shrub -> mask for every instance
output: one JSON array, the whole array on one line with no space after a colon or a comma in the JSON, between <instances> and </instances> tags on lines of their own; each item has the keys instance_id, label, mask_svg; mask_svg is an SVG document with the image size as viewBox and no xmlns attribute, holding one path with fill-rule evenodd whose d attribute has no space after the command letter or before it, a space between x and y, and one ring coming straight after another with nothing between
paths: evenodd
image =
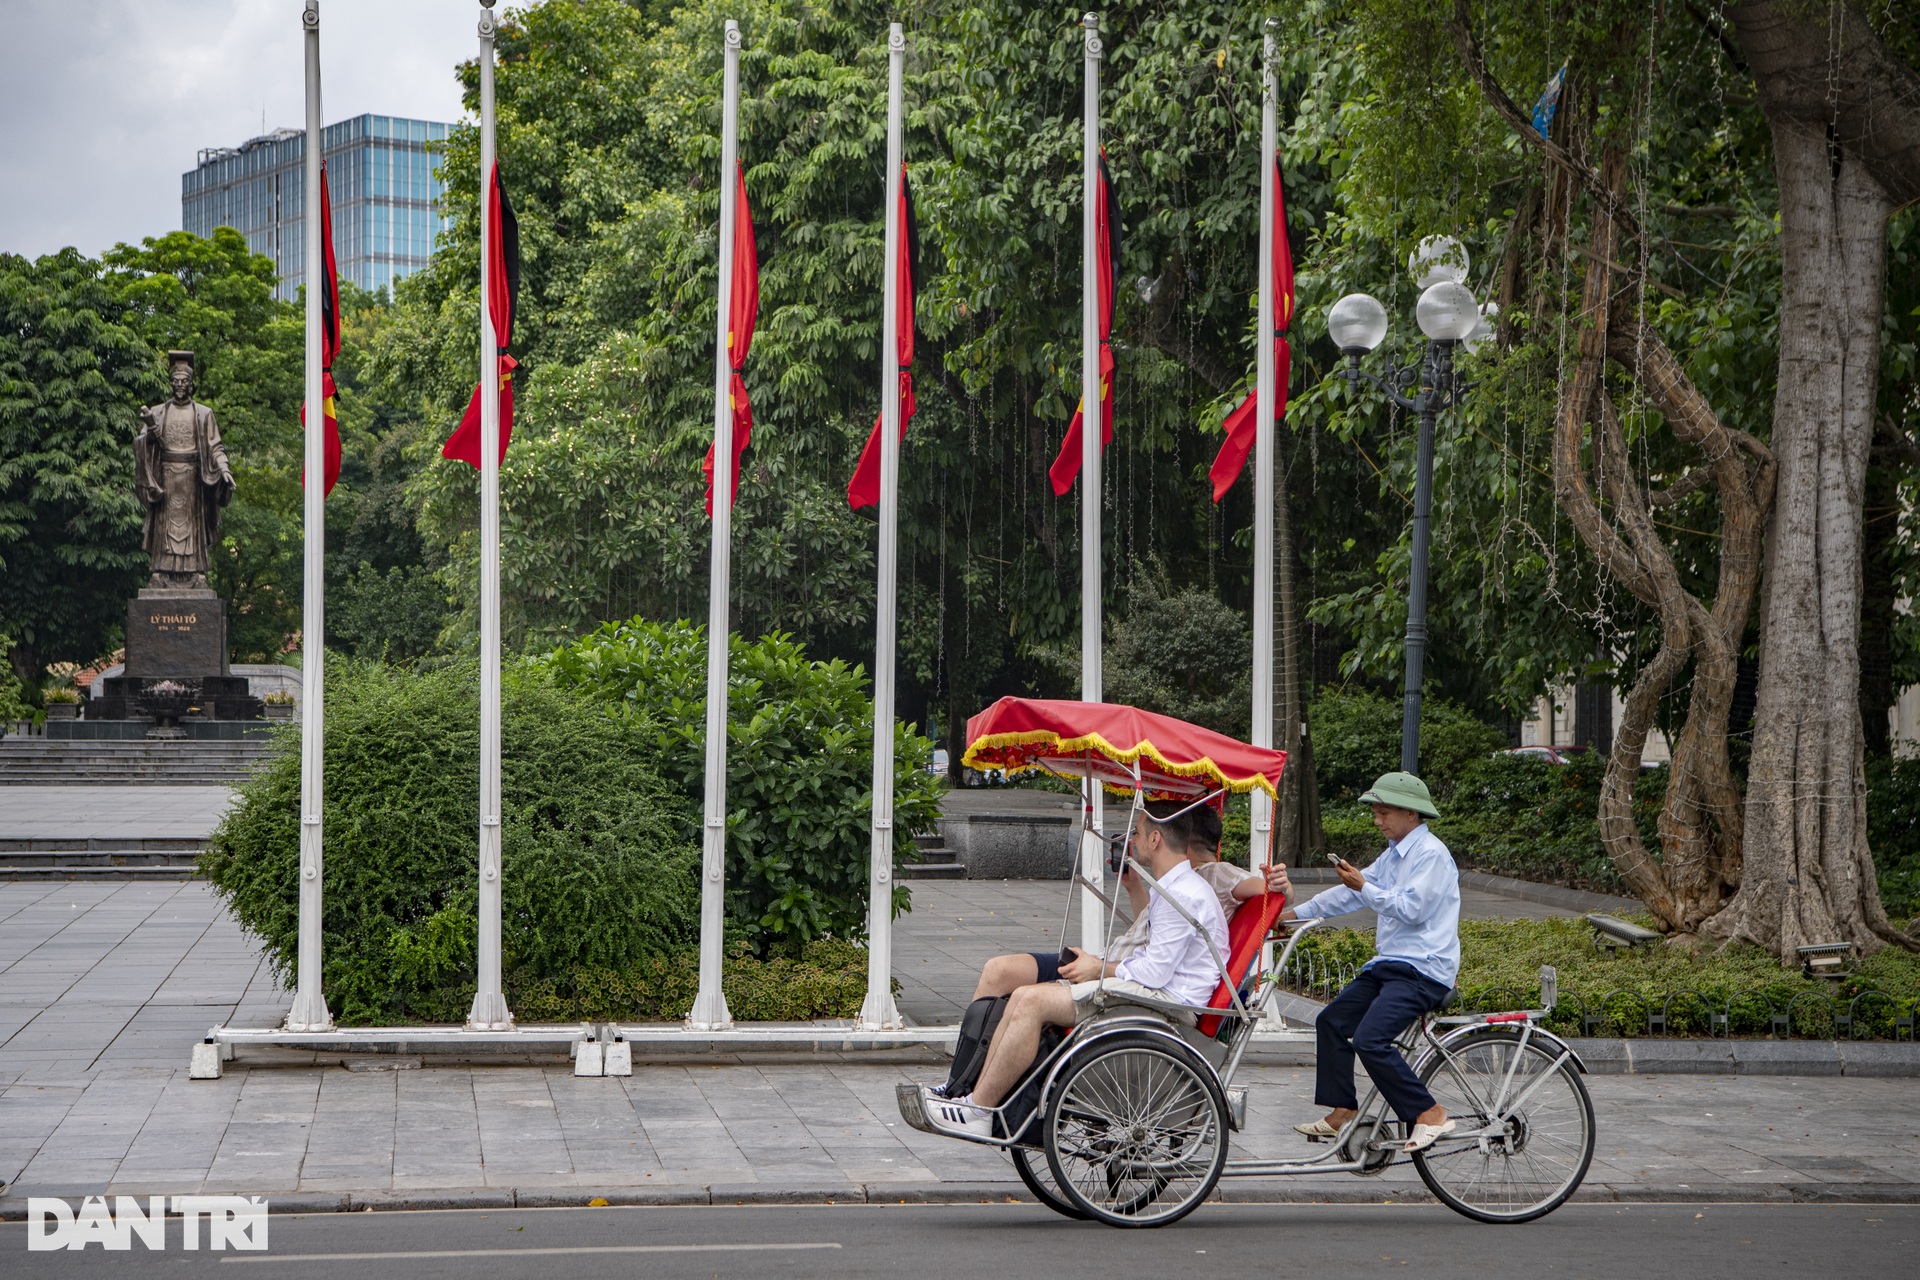
<instances>
[{"instance_id":1,"label":"shrub","mask_svg":"<svg viewBox=\"0 0 1920 1280\"><path fill-rule=\"evenodd\" d=\"M1356 798L1381 774L1398 768L1403 714L1401 703L1363 689L1327 688L1316 694L1310 706L1316 772L1323 805ZM1476 719L1468 711L1445 699L1429 698L1424 701L1421 725L1421 775L1437 797L1447 795L1467 768L1501 749L1507 742L1501 731Z\"/></svg>"},{"instance_id":2,"label":"shrub","mask_svg":"<svg viewBox=\"0 0 1920 1280\"><path fill-rule=\"evenodd\" d=\"M477 666L468 661L421 673L338 659L328 673L325 808L324 988L335 1016L344 1023L463 1019L474 990L478 749ZM543 665L513 664L503 688L503 965L515 984L561 982L582 967L624 970L691 946L697 937L699 855L687 834L696 822L683 796L656 773L655 730L641 717L610 717L601 706L556 686ZM217 831L200 865L240 922L263 939L276 972L291 981L297 940L300 784L298 728L278 732L273 751Z\"/></svg>"},{"instance_id":3,"label":"shrub","mask_svg":"<svg viewBox=\"0 0 1920 1280\"><path fill-rule=\"evenodd\" d=\"M733 636L730 648L726 887L728 915L760 956L777 949L791 956L816 938L863 938L869 897L872 707L863 670L837 661L812 662L789 636L773 635L752 643ZM650 728L658 769L696 809L702 804L705 766L705 629L683 622L665 625L636 619L606 626L554 652L548 663L562 684L626 709ZM897 867L917 856L912 835L933 828L943 785L927 771L933 744L907 726L895 726L894 862ZM894 912L909 908L909 888L894 879Z\"/></svg>"},{"instance_id":4,"label":"shrub","mask_svg":"<svg viewBox=\"0 0 1920 1280\"><path fill-rule=\"evenodd\" d=\"M1795 1035L1830 1035L1822 999L1842 1010L1863 991L1879 991L1902 1004L1920 994L1920 956L1889 946L1857 962L1849 980L1806 979L1761 948L1741 943L1703 952L1676 945L1657 945L1605 954L1593 951L1590 929L1579 919L1465 920L1460 927L1462 962L1457 984L1470 1008L1538 1007L1540 966L1556 967L1561 1001L1546 1025L1563 1033L1584 1034L1579 1015L1582 1003L1609 1016L1603 1034L1634 1036L1647 1034L1646 1010L1666 1009L1677 1034L1707 1034L1709 1008L1716 1014L1743 993L1762 993L1780 1010L1802 994L1821 998L1800 1001L1794 1008ZM1334 928L1303 937L1298 948L1354 970L1373 956L1374 937L1371 933ZM1888 1000L1861 1000L1858 1007L1863 1033L1884 1036L1894 1031ZM1759 1000L1740 1000L1733 1007L1734 1034L1765 1034L1769 1028ZM1651 925L1651 917L1635 916L1641 924Z\"/></svg>"},{"instance_id":5,"label":"shrub","mask_svg":"<svg viewBox=\"0 0 1920 1280\"><path fill-rule=\"evenodd\" d=\"M1207 590L1191 587L1175 593L1156 580L1157 572L1146 568L1136 573L1126 591L1126 612L1113 623L1105 652L1105 695L1108 700L1176 717L1244 740L1250 732L1251 699L1250 638L1248 618Z\"/></svg>"},{"instance_id":6,"label":"shrub","mask_svg":"<svg viewBox=\"0 0 1920 1280\"><path fill-rule=\"evenodd\" d=\"M731 1016L743 1021L806 1021L821 1017L855 1017L863 1003L867 984L867 955L863 946L835 939L821 939L803 945L798 958L777 956L762 960L753 956L743 942L730 947L723 964L723 987ZM698 990L698 952L687 951L650 957L624 970L582 967L572 970L560 981L523 976L508 985L509 1003L519 1017L531 1020L677 1021L689 1014Z\"/></svg>"}]
</instances>

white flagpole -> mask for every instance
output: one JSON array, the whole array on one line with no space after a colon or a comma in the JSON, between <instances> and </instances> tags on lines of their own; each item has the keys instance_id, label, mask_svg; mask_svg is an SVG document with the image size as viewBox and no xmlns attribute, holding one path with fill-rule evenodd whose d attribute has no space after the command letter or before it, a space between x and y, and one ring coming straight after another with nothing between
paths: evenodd
<instances>
[{"instance_id":1,"label":"white flagpole","mask_svg":"<svg viewBox=\"0 0 1920 1280\"><path fill-rule=\"evenodd\" d=\"M1269 748L1273 746L1274 657L1275 382L1276 369L1274 356L1275 300L1273 296L1274 245L1270 234L1276 201L1274 163L1277 135L1274 68L1275 44L1270 21L1264 44L1258 248L1254 554L1253 571L1252 745ZM1274 800L1258 789L1252 794L1250 866L1261 865L1273 823Z\"/></svg>"},{"instance_id":2,"label":"white flagpole","mask_svg":"<svg viewBox=\"0 0 1920 1280\"><path fill-rule=\"evenodd\" d=\"M726 818L731 507L733 496L733 422L730 392L732 369L728 351L734 256L738 112L738 64L742 38L736 21L725 22L717 316L712 536L705 734L705 793L699 987L689 1020L692 1030L725 1030L733 1025L722 987Z\"/></svg>"},{"instance_id":3,"label":"white flagpole","mask_svg":"<svg viewBox=\"0 0 1920 1280\"><path fill-rule=\"evenodd\" d=\"M893 884L893 818L898 465L901 409L896 305L900 251L905 230L900 213L903 153L902 110L905 41L902 24L893 23L888 31L889 73L881 379L881 425L878 576L874 678L874 719L868 936L868 989L859 1021L865 1029L894 1029L902 1025L891 992L891 908Z\"/></svg>"},{"instance_id":4,"label":"white flagpole","mask_svg":"<svg viewBox=\"0 0 1920 1280\"><path fill-rule=\"evenodd\" d=\"M302 16L305 48L304 264L305 304L304 575L302 633L303 690L302 705L300 868L295 998L286 1017L288 1031L329 1030L333 1023L322 992L323 814L324 518L325 480L322 312L325 285L320 194L323 153L318 0L307 0Z\"/></svg>"},{"instance_id":5,"label":"white flagpole","mask_svg":"<svg viewBox=\"0 0 1920 1280\"><path fill-rule=\"evenodd\" d=\"M1082 17L1085 35L1083 173L1083 307L1081 520L1082 524L1082 702L1102 701L1102 432L1103 416L1100 390L1098 244L1096 210L1101 197L1099 178L1099 74L1102 51L1098 15L1090 12ZM1088 883L1101 885L1104 872L1104 847L1098 835L1103 825L1103 788L1091 782L1091 822L1081 841L1081 874ZM1081 947L1095 951L1102 949L1106 930L1102 903L1093 891L1083 889L1081 896Z\"/></svg>"},{"instance_id":6,"label":"white flagpole","mask_svg":"<svg viewBox=\"0 0 1920 1280\"><path fill-rule=\"evenodd\" d=\"M500 441L498 343L490 312L491 290L490 266L500 229L494 222L489 189L495 160L494 41L495 19L490 7L484 9L478 26L481 117L480 178L481 238L480 347L481 466L480 689L480 789L477 988L467 1022L468 1030L506 1030L513 1024L502 990L501 777L501 674L499 452Z\"/></svg>"},{"instance_id":7,"label":"white flagpole","mask_svg":"<svg viewBox=\"0 0 1920 1280\"><path fill-rule=\"evenodd\" d=\"M1263 85L1260 166L1261 190L1258 262L1254 598L1252 739L1254 746L1273 747L1274 627L1274 551L1277 373L1274 343L1277 300L1274 295L1275 233L1274 221L1277 199L1277 124L1274 19L1267 19L1263 48ZM1252 793L1252 830L1249 845L1249 866L1258 868L1271 859L1275 800L1258 789ZM1270 972L1274 964L1274 946L1270 939L1262 945L1261 972ZM1263 1021L1276 1024L1279 1013L1270 1002L1261 1012Z\"/></svg>"}]
</instances>

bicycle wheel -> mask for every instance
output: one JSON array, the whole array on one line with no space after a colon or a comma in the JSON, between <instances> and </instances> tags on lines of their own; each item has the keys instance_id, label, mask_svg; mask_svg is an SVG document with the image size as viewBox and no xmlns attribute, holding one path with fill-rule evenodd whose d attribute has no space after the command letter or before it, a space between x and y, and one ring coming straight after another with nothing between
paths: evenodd
<instances>
[{"instance_id":1,"label":"bicycle wheel","mask_svg":"<svg viewBox=\"0 0 1920 1280\"><path fill-rule=\"evenodd\" d=\"M1050 1166L1043 1152L1032 1148L1017 1146L1010 1149L1011 1158L1020 1180L1042 1204L1060 1214L1074 1220L1085 1220L1087 1215L1065 1197L1053 1180Z\"/></svg>"},{"instance_id":2,"label":"bicycle wheel","mask_svg":"<svg viewBox=\"0 0 1920 1280\"><path fill-rule=\"evenodd\" d=\"M1595 1124L1591 1100L1577 1069L1552 1046L1533 1039L1523 1044L1518 1032L1490 1029L1463 1040L1443 1057L1436 1053L1421 1067L1421 1077L1461 1132L1491 1130L1480 1137L1446 1137L1412 1158L1421 1179L1439 1200L1463 1215L1488 1223L1516 1223L1534 1220L1563 1204L1584 1179L1595 1149Z\"/></svg>"},{"instance_id":3,"label":"bicycle wheel","mask_svg":"<svg viewBox=\"0 0 1920 1280\"><path fill-rule=\"evenodd\" d=\"M1102 1041L1068 1062L1048 1101L1043 1137L1053 1178L1070 1202L1085 1215L1116 1227L1162 1226L1179 1220L1204 1200L1216 1184L1227 1155L1225 1102L1213 1077L1156 1036L1145 1034Z\"/></svg>"}]
</instances>

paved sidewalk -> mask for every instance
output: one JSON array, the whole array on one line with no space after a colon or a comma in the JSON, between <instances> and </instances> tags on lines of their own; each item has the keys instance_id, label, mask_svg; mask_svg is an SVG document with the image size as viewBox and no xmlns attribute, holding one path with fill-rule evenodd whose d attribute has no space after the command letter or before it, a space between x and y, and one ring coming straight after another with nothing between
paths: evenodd
<instances>
[{"instance_id":1,"label":"paved sidewalk","mask_svg":"<svg viewBox=\"0 0 1920 1280\"><path fill-rule=\"evenodd\" d=\"M204 884L0 883L0 1182L8 1183L0 1208L29 1193L232 1191L388 1203L394 1201L528 1203L585 1189L704 1202L740 1198L974 1198L1018 1193L999 1152L909 1131L894 1112L894 1083L942 1076L941 1067L819 1061L797 1066L639 1066L631 1078L575 1079L565 1066L440 1066L394 1071L236 1066L220 1081L187 1080L187 1046L211 1024L274 1025L288 1002L253 945ZM1589 1077L1603 1136L1587 1194L1602 1198L1920 1197L1920 1082L1886 1078L1620 1075ZM1057 933L1064 884L965 882L914 886L919 907L897 930L904 1009L925 1021L951 1020L986 954L1047 944ZM1278 1156L1300 1150L1288 1125L1311 1113L1311 1072L1296 1066L1253 1066L1249 1130L1234 1139L1239 1155ZM1282 1184L1227 1183L1230 1195L1408 1199L1421 1194L1408 1169L1374 1180L1318 1179ZM1554 910L1485 897L1472 909L1540 915Z\"/></svg>"},{"instance_id":2,"label":"paved sidewalk","mask_svg":"<svg viewBox=\"0 0 1920 1280\"><path fill-rule=\"evenodd\" d=\"M0 1176L12 1184L0 1204L33 1194L317 1193L367 1202L462 1203L476 1190L515 1193L622 1190L670 1200L974 1198L1019 1194L1011 1166L998 1151L912 1131L897 1116L892 1089L899 1080L938 1077L939 1069L860 1064L638 1068L631 1078L579 1079L562 1067L444 1067L376 1073L312 1068L238 1070L217 1081L188 1081L184 1069L111 1069L82 1086L19 1082L0 1093ZM1601 1140L1584 1194L1597 1199L1920 1198L1920 1111L1913 1082L1873 1079L1590 1076ZM1233 1138L1234 1155L1273 1158L1305 1152L1289 1124L1312 1114L1310 1069L1254 1066L1248 1130ZM1409 1165L1366 1181L1340 1176L1289 1182L1228 1182L1228 1194L1268 1198L1407 1200L1423 1195Z\"/></svg>"}]
</instances>

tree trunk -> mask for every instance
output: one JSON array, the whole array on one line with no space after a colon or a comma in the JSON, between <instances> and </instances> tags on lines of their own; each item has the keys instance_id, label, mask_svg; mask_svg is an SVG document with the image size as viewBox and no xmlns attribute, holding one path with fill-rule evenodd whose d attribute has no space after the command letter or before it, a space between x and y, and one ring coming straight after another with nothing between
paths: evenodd
<instances>
[{"instance_id":1,"label":"tree trunk","mask_svg":"<svg viewBox=\"0 0 1920 1280\"><path fill-rule=\"evenodd\" d=\"M1894 559L1900 511L1899 473L1892 464L1870 464L1867 473L1864 506L1863 591L1860 647L1859 700L1865 750L1869 756L1887 756L1891 751L1889 711L1897 699L1893 681L1893 634L1895 622L1895 588Z\"/></svg>"},{"instance_id":2,"label":"tree trunk","mask_svg":"<svg viewBox=\"0 0 1920 1280\"><path fill-rule=\"evenodd\" d=\"M1739 893L1703 931L1766 946L1790 964L1801 944L1850 941L1866 952L1899 937L1881 905L1866 836L1864 746L1859 698L1864 482L1877 396L1888 198L1859 159L1833 144L1830 128L1777 114L1771 120L1781 204L1782 285L1779 372L1772 445L1778 468L1776 505L1766 562L1754 744L1748 783L1745 862Z\"/></svg>"}]
</instances>

